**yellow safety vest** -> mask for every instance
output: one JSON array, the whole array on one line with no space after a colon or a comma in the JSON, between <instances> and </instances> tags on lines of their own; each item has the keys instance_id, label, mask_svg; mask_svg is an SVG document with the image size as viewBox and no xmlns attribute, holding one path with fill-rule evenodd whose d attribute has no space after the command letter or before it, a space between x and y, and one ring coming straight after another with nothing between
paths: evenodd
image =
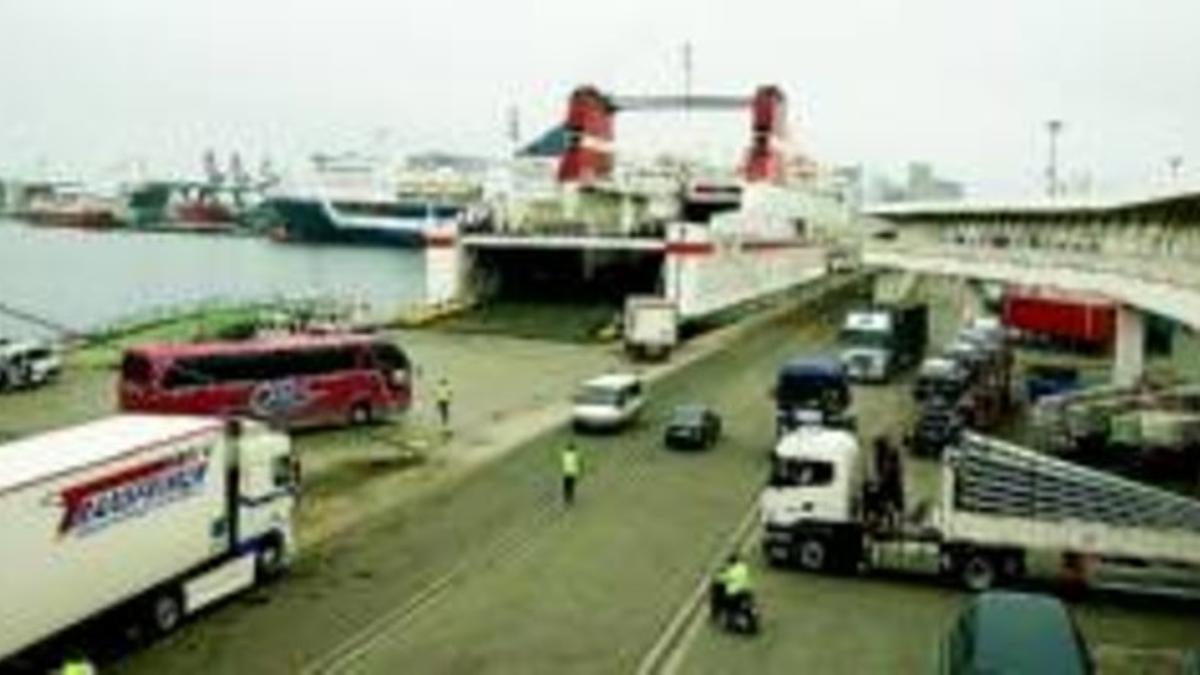
<instances>
[{"instance_id":1,"label":"yellow safety vest","mask_svg":"<svg viewBox=\"0 0 1200 675\"><path fill-rule=\"evenodd\" d=\"M577 451L569 450L565 450L562 454L561 458L562 466L563 476L576 477L580 474L581 467L581 463L579 455Z\"/></svg>"},{"instance_id":2,"label":"yellow safety vest","mask_svg":"<svg viewBox=\"0 0 1200 675\"><path fill-rule=\"evenodd\" d=\"M733 594L749 591L751 586L749 566L745 562L739 561L726 569L723 575L723 579L726 593Z\"/></svg>"},{"instance_id":3,"label":"yellow safety vest","mask_svg":"<svg viewBox=\"0 0 1200 675\"><path fill-rule=\"evenodd\" d=\"M85 660L76 660L65 663L60 671L62 675L95 675L96 671L94 667L91 663Z\"/></svg>"},{"instance_id":4,"label":"yellow safety vest","mask_svg":"<svg viewBox=\"0 0 1200 675\"><path fill-rule=\"evenodd\" d=\"M437 385L436 392L437 400L441 402L449 402L451 398L451 389L449 385L444 383L440 383Z\"/></svg>"}]
</instances>

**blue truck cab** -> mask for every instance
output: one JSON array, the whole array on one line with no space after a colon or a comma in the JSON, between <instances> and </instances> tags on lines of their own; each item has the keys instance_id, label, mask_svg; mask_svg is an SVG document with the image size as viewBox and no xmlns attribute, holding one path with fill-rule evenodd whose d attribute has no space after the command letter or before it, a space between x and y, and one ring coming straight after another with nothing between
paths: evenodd
<instances>
[{"instance_id":1,"label":"blue truck cab","mask_svg":"<svg viewBox=\"0 0 1200 675\"><path fill-rule=\"evenodd\" d=\"M849 378L846 367L838 357L799 357L788 361L780 367L772 393L776 403L776 428L778 437L801 426L812 425L851 429L855 428L855 421L850 410L852 399Z\"/></svg>"}]
</instances>

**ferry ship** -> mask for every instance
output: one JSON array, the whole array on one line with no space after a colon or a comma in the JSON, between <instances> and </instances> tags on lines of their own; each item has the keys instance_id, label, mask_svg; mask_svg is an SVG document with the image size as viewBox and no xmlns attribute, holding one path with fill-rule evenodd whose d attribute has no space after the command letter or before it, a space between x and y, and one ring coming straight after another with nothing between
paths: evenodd
<instances>
[{"instance_id":1,"label":"ferry ship","mask_svg":"<svg viewBox=\"0 0 1200 675\"><path fill-rule=\"evenodd\" d=\"M478 216L482 188L478 182L451 170L416 170L394 169L378 158L356 154L318 155L313 158L311 171L303 183L280 189L269 195L264 204L277 220L272 236L281 241L390 245L408 247L424 246L426 232L449 225L460 226Z\"/></svg>"},{"instance_id":2,"label":"ferry ship","mask_svg":"<svg viewBox=\"0 0 1200 675\"><path fill-rule=\"evenodd\" d=\"M21 201L13 210L12 216L36 225L88 229L108 229L119 225L116 201L87 190L83 185L75 183L44 183L25 186Z\"/></svg>"}]
</instances>

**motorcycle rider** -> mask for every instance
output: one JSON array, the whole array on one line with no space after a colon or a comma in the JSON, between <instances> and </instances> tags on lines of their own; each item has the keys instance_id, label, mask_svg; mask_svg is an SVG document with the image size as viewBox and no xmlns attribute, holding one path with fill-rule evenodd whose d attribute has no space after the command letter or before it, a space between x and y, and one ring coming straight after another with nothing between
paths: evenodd
<instances>
[{"instance_id":1,"label":"motorcycle rider","mask_svg":"<svg viewBox=\"0 0 1200 675\"><path fill-rule=\"evenodd\" d=\"M710 614L713 619L729 623L741 613L753 612L753 601L749 566L735 551L727 558L725 566L719 572L710 587Z\"/></svg>"}]
</instances>

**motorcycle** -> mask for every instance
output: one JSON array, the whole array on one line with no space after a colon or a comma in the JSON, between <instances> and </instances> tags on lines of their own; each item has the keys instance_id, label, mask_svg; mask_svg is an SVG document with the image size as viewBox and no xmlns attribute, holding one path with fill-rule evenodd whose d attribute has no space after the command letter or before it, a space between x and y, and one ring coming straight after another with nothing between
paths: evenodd
<instances>
[{"instance_id":1,"label":"motorcycle","mask_svg":"<svg viewBox=\"0 0 1200 675\"><path fill-rule=\"evenodd\" d=\"M757 604L753 595L749 593L743 593L730 597L725 594L723 586L719 583L714 582L710 588L710 620L727 632L744 635L757 635L760 629L761 620Z\"/></svg>"}]
</instances>

